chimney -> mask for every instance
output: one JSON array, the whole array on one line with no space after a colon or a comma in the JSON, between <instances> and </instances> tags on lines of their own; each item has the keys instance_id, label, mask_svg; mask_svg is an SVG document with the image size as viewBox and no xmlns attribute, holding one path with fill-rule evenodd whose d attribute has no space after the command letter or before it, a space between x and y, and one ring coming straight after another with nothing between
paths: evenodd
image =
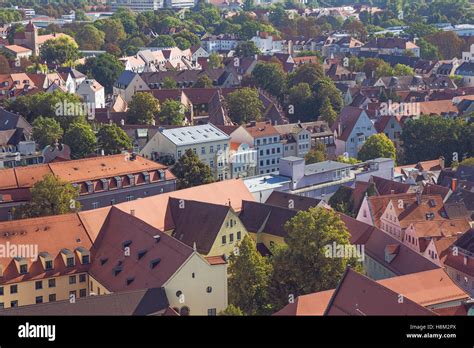
<instances>
[{"instance_id":1,"label":"chimney","mask_svg":"<svg viewBox=\"0 0 474 348\"><path fill-rule=\"evenodd\" d=\"M439 159L439 164L442 170L443 169L445 168L445 159L442 155Z\"/></svg>"},{"instance_id":2,"label":"chimney","mask_svg":"<svg viewBox=\"0 0 474 348\"><path fill-rule=\"evenodd\" d=\"M421 206L422 198L422 193L420 189L418 189L418 191L416 193L416 201L418 206Z\"/></svg>"},{"instance_id":3,"label":"chimney","mask_svg":"<svg viewBox=\"0 0 474 348\"><path fill-rule=\"evenodd\" d=\"M395 190L391 189L393 190L390 191L392 196L393 195L395 194Z\"/></svg>"},{"instance_id":4,"label":"chimney","mask_svg":"<svg viewBox=\"0 0 474 348\"><path fill-rule=\"evenodd\" d=\"M135 211L136 210L132 209L131 208L130 213L132 216L135 216Z\"/></svg>"},{"instance_id":5,"label":"chimney","mask_svg":"<svg viewBox=\"0 0 474 348\"><path fill-rule=\"evenodd\" d=\"M457 178L452 178L451 181L451 191L454 192L456 191L457 185Z\"/></svg>"}]
</instances>

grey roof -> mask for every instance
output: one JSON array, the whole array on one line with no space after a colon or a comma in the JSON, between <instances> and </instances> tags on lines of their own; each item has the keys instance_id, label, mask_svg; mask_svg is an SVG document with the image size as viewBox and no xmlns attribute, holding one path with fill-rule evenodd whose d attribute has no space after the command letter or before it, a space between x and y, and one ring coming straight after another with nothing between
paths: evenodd
<instances>
[{"instance_id":1,"label":"grey roof","mask_svg":"<svg viewBox=\"0 0 474 348\"><path fill-rule=\"evenodd\" d=\"M27 122L23 116L14 113L6 110L0 107L0 130L8 130L20 128L24 129L26 134L29 135L32 133L32 126Z\"/></svg>"},{"instance_id":2,"label":"grey roof","mask_svg":"<svg viewBox=\"0 0 474 348\"><path fill-rule=\"evenodd\" d=\"M179 146L202 143L217 141L229 140L230 138L228 135L210 123L202 125L184 127L169 129L161 129L160 132L167 138L176 145Z\"/></svg>"},{"instance_id":3,"label":"grey roof","mask_svg":"<svg viewBox=\"0 0 474 348\"><path fill-rule=\"evenodd\" d=\"M305 175L311 175L325 172L338 170L342 169L351 168L354 166L350 164L347 164L335 161L324 161L322 162L315 163L308 165L305 166Z\"/></svg>"},{"instance_id":4,"label":"grey roof","mask_svg":"<svg viewBox=\"0 0 474 348\"><path fill-rule=\"evenodd\" d=\"M128 70L124 70L117 80L116 83L116 85L121 85L128 86L136 75L137 75L136 73Z\"/></svg>"},{"instance_id":5,"label":"grey roof","mask_svg":"<svg viewBox=\"0 0 474 348\"><path fill-rule=\"evenodd\" d=\"M86 75L75 69L70 67L60 67L62 68L58 68L58 72L62 73L66 73L71 75L74 79L86 77Z\"/></svg>"},{"instance_id":6,"label":"grey roof","mask_svg":"<svg viewBox=\"0 0 474 348\"><path fill-rule=\"evenodd\" d=\"M59 315L63 316L104 315L151 315L164 314L169 305L164 288L151 288L147 289L114 293L106 295L90 296L83 298L77 298L75 303L70 303L69 300L54 302L50 302L0 310L0 315L12 315L16 316L31 315Z\"/></svg>"},{"instance_id":7,"label":"grey roof","mask_svg":"<svg viewBox=\"0 0 474 348\"><path fill-rule=\"evenodd\" d=\"M282 160L288 161L291 162L301 161L303 158L298 157L294 156L290 156L282 158Z\"/></svg>"}]
</instances>

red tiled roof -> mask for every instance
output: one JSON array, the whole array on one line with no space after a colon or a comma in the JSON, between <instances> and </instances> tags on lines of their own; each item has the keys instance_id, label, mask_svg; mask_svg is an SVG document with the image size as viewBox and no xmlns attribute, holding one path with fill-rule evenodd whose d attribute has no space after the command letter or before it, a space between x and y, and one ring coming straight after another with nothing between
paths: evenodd
<instances>
[{"instance_id":1,"label":"red tiled roof","mask_svg":"<svg viewBox=\"0 0 474 348\"><path fill-rule=\"evenodd\" d=\"M356 316L375 315L393 315L397 316L414 315L436 315L433 312L423 307L406 297L402 303L399 302L399 294L353 270L348 268L345 273L338 286L335 290L324 315L352 315Z\"/></svg>"},{"instance_id":2,"label":"red tiled roof","mask_svg":"<svg viewBox=\"0 0 474 348\"><path fill-rule=\"evenodd\" d=\"M432 270L379 280L377 283L388 289L409 299L421 306L426 307L454 301L460 301L468 299L469 295L454 283L444 270L440 269ZM298 296L294 303L290 303L274 315L283 315L287 316L302 315L323 315L333 295L335 290L331 289L306 295ZM448 313L461 312L459 307L448 307L453 309L442 311L432 310L441 315L454 315Z\"/></svg>"},{"instance_id":3,"label":"red tiled roof","mask_svg":"<svg viewBox=\"0 0 474 348\"><path fill-rule=\"evenodd\" d=\"M193 249L139 219L116 208L112 207L106 220L95 242L91 252L93 259L90 269L90 274L109 290L113 292L127 290L132 290L156 287L161 287L188 259L193 253ZM128 257L124 257L124 243L130 243L132 254ZM156 267L151 267L151 261L160 260ZM141 258L137 257L140 250L145 252ZM156 242L154 236L160 236L160 242Z\"/></svg>"},{"instance_id":4,"label":"red tiled roof","mask_svg":"<svg viewBox=\"0 0 474 348\"><path fill-rule=\"evenodd\" d=\"M245 127L246 131L254 138L264 137L269 136L275 135L279 135L278 131L270 123L264 122L256 122L255 126L248 124Z\"/></svg>"},{"instance_id":5,"label":"red tiled roof","mask_svg":"<svg viewBox=\"0 0 474 348\"><path fill-rule=\"evenodd\" d=\"M357 122L361 114L364 110L357 107L347 106L346 105L338 116L332 128L333 132L334 130L339 133L339 125L341 129L341 133L342 134L338 134L338 139L345 141L347 141L350 135L352 130Z\"/></svg>"},{"instance_id":6,"label":"red tiled roof","mask_svg":"<svg viewBox=\"0 0 474 348\"><path fill-rule=\"evenodd\" d=\"M0 222L0 240L1 244L34 245L38 247L37 253L45 252L49 253L53 260L54 268L53 270L45 272L39 259L36 261L26 258L30 267L27 274L21 275L18 272L11 258L0 258L0 265L3 267L4 273L0 283L7 283L38 279L67 274L72 274L86 271L89 265L81 265L76 255L76 267L72 268L67 268L62 259L59 251L64 248L74 252L77 247L82 247L88 250L91 248L92 241L82 223L76 214L63 215L37 218L4 222Z\"/></svg>"}]
</instances>

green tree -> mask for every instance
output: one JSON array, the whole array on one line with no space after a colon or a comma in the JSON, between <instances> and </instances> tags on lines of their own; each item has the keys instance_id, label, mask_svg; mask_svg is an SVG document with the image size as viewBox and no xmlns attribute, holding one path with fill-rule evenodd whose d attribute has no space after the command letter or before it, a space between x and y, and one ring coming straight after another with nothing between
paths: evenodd
<instances>
[{"instance_id":1,"label":"green tree","mask_svg":"<svg viewBox=\"0 0 474 348\"><path fill-rule=\"evenodd\" d=\"M9 74L11 70L9 60L4 54L1 54L0 57L0 74Z\"/></svg>"},{"instance_id":2,"label":"green tree","mask_svg":"<svg viewBox=\"0 0 474 348\"><path fill-rule=\"evenodd\" d=\"M440 59L441 55L440 55L438 47L434 45L426 40L421 38L417 42L417 44L420 48L420 57L423 59L432 60L436 60Z\"/></svg>"},{"instance_id":3,"label":"green tree","mask_svg":"<svg viewBox=\"0 0 474 348\"><path fill-rule=\"evenodd\" d=\"M318 113L317 105L315 104L314 99L310 85L304 82L293 86L288 91L288 116L292 122L296 122L300 121L304 122L311 121L315 120Z\"/></svg>"},{"instance_id":4,"label":"green tree","mask_svg":"<svg viewBox=\"0 0 474 348\"><path fill-rule=\"evenodd\" d=\"M14 209L13 213L14 219L30 218L43 216L58 215L80 211L80 204L77 200L79 193L79 188L73 187L72 184L65 182L52 174L47 174L31 188L31 201L25 205Z\"/></svg>"},{"instance_id":5,"label":"green tree","mask_svg":"<svg viewBox=\"0 0 474 348\"><path fill-rule=\"evenodd\" d=\"M154 47L172 47L176 46L176 42L175 41L171 35L159 35L153 39L149 45L149 46Z\"/></svg>"},{"instance_id":6,"label":"green tree","mask_svg":"<svg viewBox=\"0 0 474 348\"><path fill-rule=\"evenodd\" d=\"M341 155L336 158L336 160L337 162L349 164L356 164L361 162L361 161L355 158L343 156L344 155Z\"/></svg>"},{"instance_id":7,"label":"green tree","mask_svg":"<svg viewBox=\"0 0 474 348\"><path fill-rule=\"evenodd\" d=\"M234 253L230 256L229 275L228 285L229 289L229 303L239 308L247 315L255 315L270 314L270 308L268 305L268 284L272 270L272 266L268 259L260 255L256 248L255 242L248 236L246 235L238 247L238 253Z\"/></svg>"},{"instance_id":8,"label":"green tree","mask_svg":"<svg viewBox=\"0 0 474 348\"><path fill-rule=\"evenodd\" d=\"M71 157L75 159L83 158L91 154L95 153L97 142L96 137L91 127L88 123L84 122L76 122L71 124L64 136L64 143L70 146L71 150Z\"/></svg>"},{"instance_id":9,"label":"green tree","mask_svg":"<svg viewBox=\"0 0 474 348\"><path fill-rule=\"evenodd\" d=\"M170 77L166 77L164 78L163 79L163 88L166 89L173 89L177 88L177 84L175 80Z\"/></svg>"},{"instance_id":10,"label":"green tree","mask_svg":"<svg viewBox=\"0 0 474 348\"><path fill-rule=\"evenodd\" d=\"M321 207L313 207L305 211L301 211L284 225L288 233L284 240L288 246L275 251L273 257L273 272L269 286L269 290L274 310L278 310L287 304L289 299L302 295L335 288L348 265L360 268L358 261L354 257L348 258L333 257L329 252L334 245L344 246L350 244L350 235L345 225L336 212Z\"/></svg>"},{"instance_id":11,"label":"green tree","mask_svg":"<svg viewBox=\"0 0 474 348\"><path fill-rule=\"evenodd\" d=\"M211 88L213 87L213 83L211 79L209 78L207 74L204 74L199 77L196 82L193 86L193 88Z\"/></svg>"},{"instance_id":12,"label":"green tree","mask_svg":"<svg viewBox=\"0 0 474 348\"><path fill-rule=\"evenodd\" d=\"M89 58L84 65L78 67L78 70L89 76L93 77L96 80L104 87L107 93L111 93L113 89L113 85L122 73L124 69L123 63L119 61L117 57L108 53L104 53L96 57Z\"/></svg>"},{"instance_id":13,"label":"green tree","mask_svg":"<svg viewBox=\"0 0 474 348\"><path fill-rule=\"evenodd\" d=\"M218 313L219 316L243 316L244 314L242 310L238 307L234 306L235 305L230 304L226 309Z\"/></svg>"},{"instance_id":14,"label":"green tree","mask_svg":"<svg viewBox=\"0 0 474 348\"><path fill-rule=\"evenodd\" d=\"M320 119L327 122L329 126L333 125L337 117L337 113L334 110L331 104L329 97L325 97L320 109L319 114L320 112Z\"/></svg>"},{"instance_id":15,"label":"green tree","mask_svg":"<svg viewBox=\"0 0 474 348\"><path fill-rule=\"evenodd\" d=\"M115 19L109 18L111 19L99 20L94 23L98 28L100 30L104 32L105 36L105 43L111 43L116 44L125 39L126 37L126 33L124 27L122 23L119 19Z\"/></svg>"},{"instance_id":16,"label":"green tree","mask_svg":"<svg viewBox=\"0 0 474 348\"><path fill-rule=\"evenodd\" d=\"M70 37L62 36L55 39L51 39L47 41L41 46L40 51L40 59L50 64L55 64L62 65L66 64L66 63L70 65L80 57L78 46Z\"/></svg>"},{"instance_id":17,"label":"green tree","mask_svg":"<svg viewBox=\"0 0 474 348\"><path fill-rule=\"evenodd\" d=\"M438 48L440 54L443 59L450 59L461 56L463 41L455 32L451 31L440 31L425 37L426 40Z\"/></svg>"},{"instance_id":18,"label":"green tree","mask_svg":"<svg viewBox=\"0 0 474 348\"><path fill-rule=\"evenodd\" d=\"M177 179L177 189L182 189L200 185L214 182L214 178L212 174L211 169L208 165L200 161L199 157L191 149L187 149L185 153L180 157L173 168L173 172Z\"/></svg>"},{"instance_id":19,"label":"green tree","mask_svg":"<svg viewBox=\"0 0 474 348\"><path fill-rule=\"evenodd\" d=\"M329 98L332 108L336 113L340 112L343 106L343 101L341 93L337 88L332 80L326 77L325 77L315 83L312 88L315 99L314 103L318 109L318 114L322 115L325 110L322 109L326 98Z\"/></svg>"},{"instance_id":20,"label":"green tree","mask_svg":"<svg viewBox=\"0 0 474 348\"><path fill-rule=\"evenodd\" d=\"M53 144L56 140L60 140L63 135L63 130L60 125L55 119L47 117L40 116L34 120L33 124L33 132L32 134L33 138L41 149L49 145Z\"/></svg>"},{"instance_id":21,"label":"green tree","mask_svg":"<svg viewBox=\"0 0 474 348\"><path fill-rule=\"evenodd\" d=\"M114 154L121 153L121 151L131 149L132 147L132 141L128 136L125 131L115 124L109 125L103 125L100 129L97 134L97 138L99 147L104 150L105 154L109 155Z\"/></svg>"},{"instance_id":22,"label":"green tree","mask_svg":"<svg viewBox=\"0 0 474 348\"><path fill-rule=\"evenodd\" d=\"M344 214L354 217L354 202L352 196L353 190L349 187L341 185L338 189L331 197L328 202L331 207L335 210Z\"/></svg>"},{"instance_id":23,"label":"green tree","mask_svg":"<svg viewBox=\"0 0 474 348\"><path fill-rule=\"evenodd\" d=\"M127 122L130 124L152 124L155 119L159 114L160 110L160 106L159 102L151 93L143 92L138 92L133 95L132 99L129 104L129 108L127 114Z\"/></svg>"},{"instance_id":24,"label":"green tree","mask_svg":"<svg viewBox=\"0 0 474 348\"><path fill-rule=\"evenodd\" d=\"M185 120L185 114L187 110L186 106L175 100L167 99L160 105L160 111L158 115L161 124L168 125L183 125Z\"/></svg>"},{"instance_id":25,"label":"green tree","mask_svg":"<svg viewBox=\"0 0 474 348\"><path fill-rule=\"evenodd\" d=\"M262 116L263 104L259 97L259 94L257 90L249 87L245 87L228 94L225 98L229 115L232 121L238 124L245 124L251 121L259 121Z\"/></svg>"},{"instance_id":26,"label":"green tree","mask_svg":"<svg viewBox=\"0 0 474 348\"><path fill-rule=\"evenodd\" d=\"M459 165L464 166L474 167L474 157L470 157L468 158L467 158L460 162Z\"/></svg>"},{"instance_id":27,"label":"green tree","mask_svg":"<svg viewBox=\"0 0 474 348\"><path fill-rule=\"evenodd\" d=\"M282 68L281 64L272 62L267 63L265 62L258 62L255 67L251 74L254 79L259 87L265 90L275 96L280 97L285 90L286 80L285 74Z\"/></svg>"},{"instance_id":28,"label":"green tree","mask_svg":"<svg viewBox=\"0 0 474 348\"><path fill-rule=\"evenodd\" d=\"M312 86L324 77L324 71L321 64L317 63L310 63L308 64L304 64L298 67L293 73L289 74L288 79L288 86L294 86L301 83L306 83L310 86Z\"/></svg>"},{"instance_id":29,"label":"green tree","mask_svg":"<svg viewBox=\"0 0 474 348\"><path fill-rule=\"evenodd\" d=\"M213 52L209 55L208 60L208 65L210 69L215 69L223 67L223 63L222 58L218 53L214 52Z\"/></svg>"},{"instance_id":30,"label":"green tree","mask_svg":"<svg viewBox=\"0 0 474 348\"><path fill-rule=\"evenodd\" d=\"M395 146L391 140L383 133L381 133L372 135L367 139L358 153L358 159L362 161L366 161L368 160L382 157L383 158L392 158L394 161L396 158L396 151Z\"/></svg>"},{"instance_id":31,"label":"green tree","mask_svg":"<svg viewBox=\"0 0 474 348\"><path fill-rule=\"evenodd\" d=\"M105 34L101 31L91 24L86 24L79 30L75 37L75 39L81 49L86 50L99 50L104 45L105 41Z\"/></svg>"},{"instance_id":32,"label":"green tree","mask_svg":"<svg viewBox=\"0 0 474 348\"><path fill-rule=\"evenodd\" d=\"M84 115L80 111L80 107L81 99L76 95L56 90L52 93L46 92L39 92L32 95L22 96L19 97L14 100L8 100L5 105L7 109L24 116L28 122L33 123L36 118L40 116L52 118L59 122L64 131L70 124L83 119Z\"/></svg>"},{"instance_id":33,"label":"green tree","mask_svg":"<svg viewBox=\"0 0 474 348\"><path fill-rule=\"evenodd\" d=\"M402 64L396 64L394 68L393 75L396 76L413 76L415 73L413 69L409 66Z\"/></svg>"},{"instance_id":34,"label":"green tree","mask_svg":"<svg viewBox=\"0 0 474 348\"><path fill-rule=\"evenodd\" d=\"M305 163L308 164L316 163L326 161L327 159L326 152L326 148L325 144L317 141L315 147L308 152L305 156Z\"/></svg>"},{"instance_id":35,"label":"green tree","mask_svg":"<svg viewBox=\"0 0 474 348\"><path fill-rule=\"evenodd\" d=\"M460 161L464 157L470 157L474 156L474 123L470 124L462 120L456 119L446 119L442 117L427 116L423 115L418 119L405 123L401 138L405 164L415 163L422 161L436 159L442 156L445 158L446 165L450 165L456 152Z\"/></svg>"},{"instance_id":36,"label":"green tree","mask_svg":"<svg viewBox=\"0 0 474 348\"><path fill-rule=\"evenodd\" d=\"M252 57L257 54L261 54L258 48L254 42L249 40L250 41L244 41L239 43L236 48L235 53L237 57L242 57L240 58L248 57Z\"/></svg>"}]
</instances>

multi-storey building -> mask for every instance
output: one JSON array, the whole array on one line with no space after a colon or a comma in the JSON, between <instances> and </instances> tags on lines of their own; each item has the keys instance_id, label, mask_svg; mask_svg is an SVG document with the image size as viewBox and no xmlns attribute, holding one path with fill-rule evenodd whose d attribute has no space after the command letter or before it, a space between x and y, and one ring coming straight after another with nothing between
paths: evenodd
<instances>
[{"instance_id":1,"label":"multi-storey building","mask_svg":"<svg viewBox=\"0 0 474 348\"><path fill-rule=\"evenodd\" d=\"M4 179L0 180L0 221L11 219L14 208L26 203L31 199L30 189L47 174L52 174L80 189L78 199L82 210L94 209L119 203L175 190L176 180L173 174L163 165L138 156L127 154L118 154L118 155L94 157L71 161L58 162L5 169L0 170L0 176Z\"/></svg>"},{"instance_id":2,"label":"multi-storey building","mask_svg":"<svg viewBox=\"0 0 474 348\"><path fill-rule=\"evenodd\" d=\"M162 0L115 0L112 4L112 8L114 11L121 7L127 8L135 12L139 12L154 11L159 9L163 7L164 1Z\"/></svg>"},{"instance_id":3,"label":"multi-storey building","mask_svg":"<svg viewBox=\"0 0 474 348\"><path fill-rule=\"evenodd\" d=\"M205 50L210 53L217 51L227 51L235 49L239 43L239 39L235 35L227 34L223 34L219 35L211 35L207 37L202 40L202 45Z\"/></svg>"},{"instance_id":4,"label":"multi-storey building","mask_svg":"<svg viewBox=\"0 0 474 348\"><path fill-rule=\"evenodd\" d=\"M281 142L280 134L270 122L257 122L253 121L248 124L233 131L231 136L233 142L245 143L254 148L257 152L257 174L262 174L276 172L279 170L279 166L280 160L283 156L283 146Z\"/></svg>"},{"instance_id":5,"label":"multi-storey building","mask_svg":"<svg viewBox=\"0 0 474 348\"><path fill-rule=\"evenodd\" d=\"M190 148L199 158L204 163L210 166L214 174L216 179L223 180L230 178L229 163L227 156L230 145L230 137L212 124L201 125L166 129L161 127L140 152L140 154L156 160L165 157L170 157L176 161Z\"/></svg>"}]
</instances>

